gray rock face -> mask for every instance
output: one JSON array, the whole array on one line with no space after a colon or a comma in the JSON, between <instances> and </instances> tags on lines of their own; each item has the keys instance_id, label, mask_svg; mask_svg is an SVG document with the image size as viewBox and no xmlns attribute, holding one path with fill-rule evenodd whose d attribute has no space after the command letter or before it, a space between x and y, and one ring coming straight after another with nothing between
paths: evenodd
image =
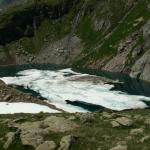
<instances>
[{"instance_id":1,"label":"gray rock face","mask_svg":"<svg viewBox=\"0 0 150 150\"><path fill-rule=\"evenodd\" d=\"M55 142L53 141L45 141L44 143L38 146L35 150L55 150L56 148L57 147Z\"/></svg>"},{"instance_id":2,"label":"gray rock face","mask_svg":"<svg viewBox=\"0 0 150 150\"><path fill-rule=\"evenodd\" d=\"M75 141L75 137L71 135L70 135L63 137L60 142L60 148L59 146L58 150L69 150L71 146L74 142Z\"/></svg>"},{"instance_id":3,"label":"gray rock face","mask_svg":"<svg viewBox=\"0 0 150 150\"><path fill-rule=\"evenodd\" d=\"M143 28L143 36L147 41L150 37L150 20L148 20L148 21Z\"/></svg>"},{"instance_id":4,"label":"gray rock face","mask_svg":"<svg viewBox=\"0 0 150 150\"><path fill-rule=\"evenodd\" d=\"M141 58L136 61L131 70L130 76L136 78L140 78L138 79L144 80L150 82L150 20L148 20L148 21L143 27L143 37L145 41L144 46L144 48L145 52Z\"/></svg>"},{"instance_id":5,"label":"gray rock face","mask_svg":"<svg viewBox=\"0 0 150 150\"><path fill-rule=\"evenodd\" d=\"M8 149L11 144L12 144L15 139L15 133L13 132L9 132L9 134L8 132L6 136L7 140L4 145L4 147L3 145L4 149Z\"/></svg>"},{"instance_id":6,"label":"gray rock face","mask_svg":"<svg viewBox=\"0 0 150 150\"><path fill-rule=\"evenodd\" d=\"M48 42L45 47L43 47L41 51L36 57L29 54L25 55L24 52L22 55L16 56L16 63L18 64L31 63L43 63L58 64L60 65L65 64L72 65L69 63L73 62L80 53L80 49L81 50L83 46L82 45L81 39L79 37L75 36L69 37L71 36L67 35L65 37L59 40L52 43L50 43Z\"/></svg>"},{"instance_id":7,"label":"gray rock face","mask_svg":"<svg viewBox=\"0 0 150 150\"><path fill-rule=\"evenodd\" d=\"M149 81L150 83L150 50L149 50L138 60L137 61L133 67L132 66L132 70L130 74L131 77L140 78L142 80Z\"/></svg>"},{"instance_id":8,"label":"gray rock face","mask_svg":"<svg viewBox=\"0 0 150 150\"><path fill-rule=\"evenodd\" d=\"M104 33L111 27L111 23L110 20L105 18L106 19L97 20L96 17L93 17L93 26L95 31L102 31Z\"/></svg>"},{"instance_id":9,"label":"gray rock face","mask_svg":"<svg viewBox=\"0 0 150 150\"><path fill-rule=\"evenodd\" d=\"M117 47L119 48L117 49L118 51L116 56L115 56L106 63L106 65L101 69L114 72L120 72L124 71L125 68L127 63L128 57L128 56L132 50L134 46L137 42L139 35L139 33L137 32L132 33L130 36L129 36L123 40L121 41L120 42Z\"/></svg>"},{"instance_id":10,"label":"gray rock face","mask_svg":"<svg viewBox=\"0 0 150 150\"><path fill-rule=\"evenodd\" d=\"M102 65L101 65L103 70L105 70L115 72L122 72L129 73L131 77L136 78L150 82L150 20L148 20L148 22L138 31L133 33L124 39L120 41L116 48L118 48L118 53L112 58L108 61L104 61L106 62ZM143 34L144 41L143 44L139 44L139 45L135 47L141 35ZM145 20L143 20L143 17L142 17L141 17L134 21L138 22L137 23L137 25ZM131 58L129 58L129 57L131 53ZM99 63L102 64L102 62Z\"/></svg>"}]
</instances>

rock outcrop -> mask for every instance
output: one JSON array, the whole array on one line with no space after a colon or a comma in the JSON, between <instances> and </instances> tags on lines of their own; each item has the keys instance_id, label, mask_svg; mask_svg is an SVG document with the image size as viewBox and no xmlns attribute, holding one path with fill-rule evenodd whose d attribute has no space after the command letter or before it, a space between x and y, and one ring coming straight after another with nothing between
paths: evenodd
<instances>
[{"instance_id":1,"label":"rock outcrop","mask_svg":"<svg viewBox=\"0 0 150 150\"><path fill-rule=\"evenodd\" d=\"M145 52L144 53L138 60L137 59L131 70L131 74L130 72L131 77L135 77L140 79L143 80L150 82L150 20L148 20L148 21L143 27L143 37L145 41L144 46L143 48Z\"/></svg>"},{"instance_id":2,"label":"rock outcrop","mask_svg":"<svg viewBox=\"0 0 150 150\"><path fill-rule=\"evenodd\" d=\"M117 127L122 126L129 127L133 125L133 120L130 119L126 117L119 117L117 118L113 121L111 122L112 126L113 127Z\"/></svg>"},{"instance_id":3,"label":"rock outcrop","mask_svg":"<svg viewBox=\"0 0 150 150\"><path fill-rule=\"evenodd\" d=\"M26 145L31 146L38 149L39 150L40 148L45 146L46 147L50 146L52 144L52 147L54 147L54 143L53 145L51 142L42 143L44 142L44 136L48 135L51 131L55 133L64 132L75 130L78 126L76 123L70 120L68 120L63 117L62 117L51 116L46 118L42 121L31 122L27 122L20 124L16 123L12 123L11 128L18 128L16 129L20 131L20 137L22 144L22 145ZM72 141L73 137L71 136L67 137L62 141L65 141L65 146L69 146ZM70 139L70 142L68 143L66 143L69 139ZM64 150L63 148L62 150Z\"/></svg>"},{"instance_id":4,"label":"rock outcrop","mask_svg":"<svg viewBox=\"0 0 150 150\"><path fill-rule=\"evenodd\" d=\"M135 64L133 65L132 70L130 75L132 76L130 77L135 77L140 79L143 80L150 82L150 50L146 51L142 57L138 60L137 60Z\"/></svg>"},{"instance_id":5,"label":"rock outcrop","mask_svg":"<svg viewBox=\"0 0 150 150\"><path fill-rule=\"evenodd\" d=\"M87 149L92 150L100 150L104 149L113 150L139 150L143 149L149 150L150 142L149 144L150 136L150 126L146 123L150 116L150 112L149 108L144 110L137 110L121 112L109 112L111 111L97 112L93 113L94 121L90 122L83 123L78 116L87 115L82 113L72 114L65 113L59 114L20 114L0 116L0 132L1 136L0 141L0 145L2 150L9 149L13 150L20 149L24 149L28 148L32 150L67 150L76 149L83 150ZM117 122L119 126L117 128L113 128L110 123L113 121ZM89 116L89 113L86 114Z\"/></svg>"}]
</instances>

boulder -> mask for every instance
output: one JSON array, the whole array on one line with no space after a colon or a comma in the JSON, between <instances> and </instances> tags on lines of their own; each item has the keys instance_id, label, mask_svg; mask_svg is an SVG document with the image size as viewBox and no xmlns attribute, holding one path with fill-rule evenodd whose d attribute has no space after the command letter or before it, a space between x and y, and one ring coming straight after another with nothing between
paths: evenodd
<instances>
[{"instance_id":1,"label":"boulder","mask_svg":"<svg viewBox=\"0 0 150 150\"><path fill-rule=\"evenodd\" d=\"M75 120L77 118L75 116L71 116L67 119L71 120Z\"/></svg>"},{"instance_id":2,"label":"boulder","mask_svg":"<svg viewBox=\"0 0 150 150\"><path fill-rule=\"evenodd\" d=\"M121 126L120 125L118 122L114 121L112 121L111 124L113 128Z\"/></svg>"},{"instance_id":3,"label":"boulder","mask_svg":"<svg viewBox=\"0 0 150 150\"><path fill-rule=\"evenodd\" d=\"M4 147L3 145L4 149L8 149L11 144L12 144L15 139L15 132L11 132L7 133L5 137L7 138L7 140L4 145Z\"/></svg>"},{"instance_id":4,"label":"boulder","mask_svg":"<svg viewBox=\"0 0 150 150\"><path fill-rule=\"evenodd\" d=\"M127 141L131 141L133 137L131 136L127 136L126 139Z\"/></svg>"},{"instance_id":5,"label":"boulder","mask_svg":"<svg viewBox=\"0 0 150 150\"><path fill-rule=\"evenodd\" d=\"M35 150L55 150L56 148L57 147L55 142L53 141L45 141L45 142L38 146Z\"/></svg>"},{"instance_id":6,"label":"boulder","mask_svg":"<svg viewBox=\"0 0 150 150\"><path fill-rule=\"evenodd\" d=\"M20 138L23 145L27 145L32 146L35 148L41 144L42 144L44 139L43 140L43 135L48 133L49 132L40 128L41 122L27 122L25 123L16 125L17 128L21 131L20 134Z\"/></svg>"},{"instance_id":7,"label":"boulder","mask_svg":"<svg viewBox=\"0 0 150 150\"><path fill-rule=\"evenodd\" d=\"M103 112L102 114L103 118L111 119L113 116L113 114L107 112Z\"/></svg>"},{"instance_id":8,"label":"boulder","mask_svg":"<svg viewBox=\"0 0 150 150\"><path fill-rule=\"evenodd\" d=\"M143 121L144 119L144 117L142 115L138 114L134 116L134 120L139 121Z\"/></svg>"},{"instance_id":9,"label":"boulder","mask_svg":"<svg viewBox=\"0 0 150 150\"><path fill-rule=\"evenodd\" d=\"M142 17L140 17L136 19L134 24L133 25L135 28L137 26L144 21L144 18Z\"/></svg>"},{"instance_id":10,"label":"boulder","mask_svg":"<svg viewBox=\"0 0 150 150\"><path fill-rule=\"evenodd\" d=\"M77 138L71 135L66 135L68 136L65 136L61 139L60 144L60 148L59 146L58 150L69 150L72 144L75 142L76 139Z\"/></svg>"},{"instance_id":11,"label":"boulder","mask_svg":"<svg viewBox=\"0 0 150 150\"><path fill-rule=\"evenodd\" d=\"M150 136L146 136L141 139L140 140L141 143L148 142L149 142L150 138Z\"/></svg>"},{"instance_id":12,"label":"boulder","mask_svg":"<svg viewBox=\"0 0 150 150\"><path fill-rule=\"evenodd\" d=\"M82 123L90 123L94 121L95 119L93 114L91 113L86 113L80 114L80 113L76 116L79 118Z\"/></svg>"},{"instance_id":13,"label":"boulder","mask_svg":"<svg viewBox=\"0 0 150 150\"><path fill-rule=\"evenodd\" d=\"M143 122L147 125L150 125L150 118L148 118Z\"/></svg>"},{"instance_id":14,"label":"boulder","mask_svg":"<svg viewBox=\"0 0 150 150\"><path fill-rule=\"evenodd\" d=\"M6 95L3 99L3 101L7 101L6 102L10 100L11 99L11 95L10 94Z\"/></svg>"},{"instance_id":15,"label":"boulder","mask_svg":"<svg viewBox=\"0 0 150 150\"><path fill-rule=\"evenodd\" d=\"M130 135L136 135L143 134L144 131L143 128L138 128L140 129L133 129L130 131Z\"/></svg>"},{"instance_id":16,"label":"boulder","mask_svg":"<svg viewBox=\"0 0 150 150\"><path fill-rule=\"evenodd\" d=\"M72 130L78 127L78 125L74 122L70 120L68 120L63 117L49 116L51 117L47 117L43 122L43 126L47 126L48 128L48 130L56 132L64 132Z\"/></svg>"},{"instance_id":17,"label":"boulder","mask_svg":"<svg viewBox=\"0 0 150 150\"><path fill-rule=\"evenodd\" d=\"M39 134L38 135L38 130L37 133L33 131L34 132L22 131L20 136L22 143L22 145L26 145L33 146L35 148L39 145L44 141L43 137Z\"/></svg>"},{"instance_id":18,"label":"boulder","mask_svg":"<svg viewBox=\"0 0 150 150\"><path fill-rule=\"evenodd\" d=\"M126 117L120 117L115 120L115 121L121 125L130 127L131 126L133 125L133 121L130 119Z\"/></svg>"}]
</instances>

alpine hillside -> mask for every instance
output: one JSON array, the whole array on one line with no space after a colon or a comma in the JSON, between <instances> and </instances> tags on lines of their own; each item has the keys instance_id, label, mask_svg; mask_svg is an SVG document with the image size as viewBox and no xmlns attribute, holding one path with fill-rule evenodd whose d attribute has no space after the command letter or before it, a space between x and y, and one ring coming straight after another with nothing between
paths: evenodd
<instances>
[{"instance_id":1,"label":"alpine hillside","mask_svg":"<svg viewBox=\"0 0 150 150\"><path fill-rule=\"evenodd\" d=\"M32 63L34 64L39 63L46 63L71 66L76 67L82 67L86 68L99 69L116 72L121 72L130 74L130 76L141 79L146 81L150 81L150 0L93 0L18 0L0 0L0 65L16 65Z\"/></svg>"}]
</instances>

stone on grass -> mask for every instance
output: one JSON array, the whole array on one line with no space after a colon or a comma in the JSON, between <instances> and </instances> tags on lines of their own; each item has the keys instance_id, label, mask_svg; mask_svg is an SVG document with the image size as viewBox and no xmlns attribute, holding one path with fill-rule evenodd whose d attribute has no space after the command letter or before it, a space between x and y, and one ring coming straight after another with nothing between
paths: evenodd
<instances>
[{"instance_id":1,"label":"stone on grass","mask_svg":"<svg viewBox=\"0 0 150 150\"><path fill-rule=\"evenodd\" d=\"M45 142L38 146L35 150L55 150L56 148L57 147L55 142L53 141L45 141Z\"/></svg>"},{"instance_id":2,"label":"stone on grass","mask_svg":"<svg viewBox=\"0 0 150 150\"><path fill-rule=\"evenodd\" d=\"M78 125L74 122L70 120L65 119L67 118L62 117L50 116L51 117L47 117L43 122L43 125L48 127L48 130L56 132L64 132L72 130L78 127Z\"/></svg>"},{"instance_id":3,"label":"stone on grass","mask_svg":"<svg viewBox=\"0 0 150 150\"><path fill-rule=\"evenodd\" d=\"M126 117L120 117L115 120L115 121L119 123L121 125L129 127L133 125L133 121L130 119Z\"/></svg>"},{"instance_id":4,"label":"stone on grass","mask_svg":"<svg viewBox=\"0 0 150 150\"><path fill-rule=\"evenodd\" d=\"M110 119L113 117L113 114L111 114L107 112L102 112L102 114L103 118Z\"/></svg>"},{"instance_id":5,"label":"stone on grass","mask_svg":"<svg viewBox=\"0 0 150 150\"><path fill-rule=\"evenodd\" d=\"M40 128L41 122L37 122L39 121L35 122L28 122L21 124L16 125L21 132L20 133L20 138L23 146L24 145L33 146L35 148L41 144L42 144L44 139L43 140L43 135L49 132L47 131L46 131Z\"/></svg>"},{"instance_id":6,"label":"stone on grass","mask_svg":"<svg viewBox=\"0 0 150 150\"><path fill-rule=\"evenodd\" d=\"M146 136L141 139L140 140L141 143L148 142L150 141L150 136Z\"/></svg>"},{"instance_id":7,"label":"stone on grass","mask_svg":"<svg viewBox=\"0 0 150 150\"><path fill-rule=\"evenodd\" d=\"M125 145L117 145L117 146L110 149L111 150L127 150L127 146Z\"/></svg>"},{"instance_id":8,"label":"stone on grass","mask_svg":"<svg viewBox=\"0 0 150 150\"><path fill-rule=\"evenodd\" d=\"M143 122L147 125L150 125L150 118L148 118Z\"/></svg>"},{"instance_id":9,"label":"stone on grass","mask_svg":"<svg viewBox=\"0 0 150 150\"><path fill-rule=\"evenodd\" d=\"M82 123L90 123L94 122L95 119L93 114L91 113L82 113L84 114L79 114L78 117Z\"/></svg>"},{"instance_id":10,"label":"stone on grass","mask_svg":"<svg viewBox=\"0 0 150 150\"><path fill-rule=\"evenodd\" d=\"M7 138L7 140L4 145L4 147L3 145L4 149L8 149L11 144L12 144L15 139L15 132L11 132L7 133L5 137Z\"/></svg>"},{"instance_id":11,"label":"stone on grass","mask_svg":"<svg viewBox=\"0 0 150 150\"><path fill-rule=\"evenodd\" d=\"M118 122L114 121L112 121L111 124L113 128L121 126L120 125Z\"/></svg>"},{"instance_id":12,"label":"stone on grass","mask_svg":"<svg viewBox=\"0 0 150 150\"><path fill-rule=\"evenodd\" d=\"M59 146L58 150L69 150L72 144L75 142L76 139L77 138L71 135L66 135L68 136L65 136L61 139L60 144L60 148Z\"/></svg>"},{"instance_id":13,"label":"stone on grass","mask_svg":"<svg viewBox=\"0 0 150 150\"><path fill-rule=\"evenodd\" d=\"M136 135L143 134L144 131L143 128L138 128L140 129L133 129L130 131L130 135Z\"/></svg>"}]
</instances>

